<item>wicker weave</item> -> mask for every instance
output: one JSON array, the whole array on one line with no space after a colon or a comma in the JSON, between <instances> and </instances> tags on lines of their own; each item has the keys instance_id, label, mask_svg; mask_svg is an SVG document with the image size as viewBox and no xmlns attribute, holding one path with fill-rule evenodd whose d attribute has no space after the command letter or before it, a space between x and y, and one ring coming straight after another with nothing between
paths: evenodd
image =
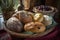
<instances>
[{"instance_id":1,"label":"wicker weave","mask_svg":"<svg viewBox=\"0 0 60 40\"><path fill-rule=\"evenodd\" d=\"M45 35L46 35L52 31L55 27L51 27L53 28L47 30L43 33L37 34L32 34L34 35L30 34L18 33L11 31L8 29L7 30L5 23L4 25L4 29L11 35L15 37L21 38L25 38L29 37L27 38L37 37L41 37Z\"/></svg>"}]
</instances>

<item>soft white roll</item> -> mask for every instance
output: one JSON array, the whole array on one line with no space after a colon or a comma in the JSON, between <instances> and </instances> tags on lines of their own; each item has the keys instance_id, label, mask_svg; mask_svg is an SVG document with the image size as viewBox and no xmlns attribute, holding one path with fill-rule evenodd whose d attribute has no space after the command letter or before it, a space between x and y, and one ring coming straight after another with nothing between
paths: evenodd
<instances>
[{"instance_id":1,"label":"soft white roll","mask_svg":"<svg viewBox=\"0 0 60 40\"><path fill-rule=\"evenodd\" d=\"M44 15L44 19L43 23L47 26L52 24L52 17L48 16L49 15Z\"/></svg>"}]
</instances>

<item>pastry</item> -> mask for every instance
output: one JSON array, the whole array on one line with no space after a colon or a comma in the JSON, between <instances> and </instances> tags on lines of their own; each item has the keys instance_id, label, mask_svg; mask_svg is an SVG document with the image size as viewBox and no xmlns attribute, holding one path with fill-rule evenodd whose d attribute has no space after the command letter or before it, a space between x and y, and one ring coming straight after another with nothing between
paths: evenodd
<instances>
[{"instance_id":1,"label":"pastry","mask_svg":"<svg viewBox=\"0 0 60 40\"><path fill-rule=\"evenodd\" d=\"M25 31L29 31L35 33L37 33L44 32L46 29L45 25L39 22L31 22L26 24L25 23L24 29Z\"/></svg>"},{"instance_id":2,"label":"pastry","mask_svg":"<svg viewBox=\"0 0 60 40\"><path fill-rule=\"evenodd\" d=\"M34 21L37 21L42 22L43 20L43 14L41 13L36 13L34 16Z\"/></svg>"}]
</instances>

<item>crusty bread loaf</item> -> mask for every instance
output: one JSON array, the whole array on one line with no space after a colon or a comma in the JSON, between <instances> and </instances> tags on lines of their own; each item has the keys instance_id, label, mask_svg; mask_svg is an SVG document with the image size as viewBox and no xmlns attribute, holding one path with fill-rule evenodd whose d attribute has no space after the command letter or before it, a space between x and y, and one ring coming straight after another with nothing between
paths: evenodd
<instances>
[{"instance_id":1,"label":"crusty bread loaf","mask_svg":"<svg viewBox=\"0 0 60 40\"><path fill-rule=\"evenodd\" d=\"M21 32L23 29L23 24L15 17L11 17L7 22L6 24L8 29L16 32Z\"/></svg>"}]
</instances>

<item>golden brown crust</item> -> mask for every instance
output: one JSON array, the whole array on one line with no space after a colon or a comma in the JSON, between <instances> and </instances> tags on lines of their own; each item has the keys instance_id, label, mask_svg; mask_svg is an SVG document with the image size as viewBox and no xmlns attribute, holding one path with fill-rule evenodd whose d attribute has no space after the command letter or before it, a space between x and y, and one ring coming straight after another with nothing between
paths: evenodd
<instances>
[{"instance_id":1,"label":"golden brown crust","mask_svg":"<svg viewBox=\"0 0 60 40\"><path fill-rule=\"evenodd\" d=\"M33 21L32 16L28 13L30 12L24 11L20 13L21 21L24 23L28 23Z\"/></svg>"},{"instance_id":2,"label":"golden brown crust","mask_svg":"<svg viewBox=\"0 0 60 40\"><path fill-rule=\"evenodd\" d=\"M28 23L33 21L33 13L26 11L22 10L24 11L18 11L12 16L17 18L24 23Z\"/></svg>"},{"instance_id":3,"label":"golden brown crust","mask_svg":"<svg viewBox=\"0 0 60 40\"><path fill-rule=\"evenodd\" d=\"M24 28L25 30L26 31L30 31L36 33L44 32L46 28L45 25L39 22L34 22L36 23L33 22L32 22L25 24Z\"/></svg>"},{"instance_id":4,"label":"golden brown crust","mask_svg":"<svg viewBox=\"0 0 60 40\"><path fill-rule=\"evenodd\" d=\"M36 21L41 22L42 22L44 18L43 19L43 14L41 13L36 13L34 16L34 21L38 22Z\"/></svg>"}]
</instances>

